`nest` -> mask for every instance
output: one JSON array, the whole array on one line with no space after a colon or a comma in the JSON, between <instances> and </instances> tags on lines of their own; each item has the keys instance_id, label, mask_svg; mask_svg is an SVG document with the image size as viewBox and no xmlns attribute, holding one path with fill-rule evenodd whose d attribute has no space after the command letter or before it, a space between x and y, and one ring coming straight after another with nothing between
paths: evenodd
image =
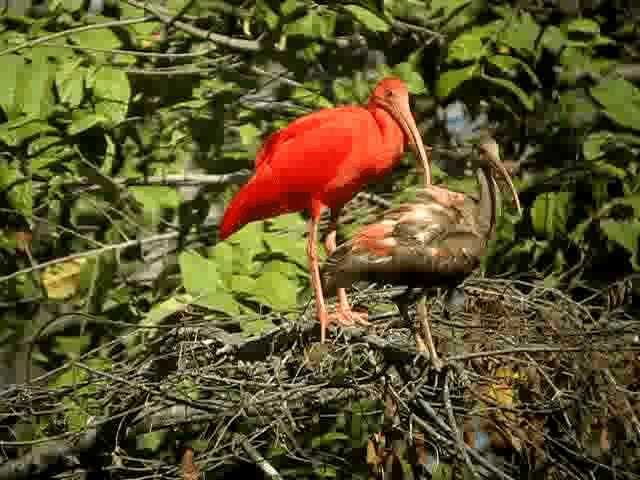
<instances>
[{"instance_id":1,"label":"nest","mask_svg":"<svg viewBox=\"0 0 640 480\"><path fill-rule=\"evenodd\" d=\"M437 349L449 365L441 372L432 371L426 358L416 354L414 339L393 308L370 317L373 327L335 330L325 346L317 343L319 329L311 308L292 322L277 314L270 314L276 326L256 337L242 336L237 322L189 305L154 327L125 327L117 338L52 372L0 392L0 414L2 418L0 478L76 478L78 472L106 471L111 479L190 479L219 477L251 471L266 478L328 476L374 478L392 470L393 478L427 478L437 470L441 478L462 478L465 469L487 478L633 478L640 469L638 359L640 323L622 310L603 309L600 296L579 304L558 291L518 281L472 278L464 282L465 305L444 319L440 301L435 298L431 313ZM397 289L377 289L354 294L355 303L388 306Z\"/></svg>"}]
</instances>

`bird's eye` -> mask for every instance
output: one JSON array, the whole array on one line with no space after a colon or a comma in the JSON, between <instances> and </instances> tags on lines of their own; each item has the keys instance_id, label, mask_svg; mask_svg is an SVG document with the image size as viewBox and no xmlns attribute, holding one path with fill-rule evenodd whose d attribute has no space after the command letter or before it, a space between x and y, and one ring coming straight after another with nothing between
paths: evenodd
<instances>
[{"instance_id":1,"label":"bird's eye","mask_svg":"<svg viewBox=\"0 0 640 480\"><path fill-rule=\"evenodd\" d=\"M387 98L389 98L393 96L393 92L389 90L388 89L385 93Z\"/></svg>"}]
</instances>

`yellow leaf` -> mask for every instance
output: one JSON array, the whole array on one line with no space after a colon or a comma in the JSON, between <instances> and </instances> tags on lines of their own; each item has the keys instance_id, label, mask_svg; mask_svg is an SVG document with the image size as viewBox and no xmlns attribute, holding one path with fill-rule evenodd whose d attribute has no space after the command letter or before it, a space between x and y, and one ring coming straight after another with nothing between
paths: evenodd
<instances>
[{"instance_id":1,"label":"yellow leaf","mask_svg":"<svg viewBox=\"0 0 640 480\"><path fill-rule=\"evenodd\" d=\"M42 282L48 297L54 299L63 300L68 299L74 295L78 290L80 281L80 272L85 259L76 259L70 261L48 267L41 275Z\"/></svg>"}]
</instances>

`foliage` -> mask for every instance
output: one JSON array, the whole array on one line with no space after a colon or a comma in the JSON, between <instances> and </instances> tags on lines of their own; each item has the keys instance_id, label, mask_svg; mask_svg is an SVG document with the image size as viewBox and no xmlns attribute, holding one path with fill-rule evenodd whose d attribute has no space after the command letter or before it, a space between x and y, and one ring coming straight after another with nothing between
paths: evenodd
<instances>
[{"instance_id":1,"label":"foliage","mask_svg":"<svg viewBox=\"0 0 640 480\"><path fill-rule=\"evenodd\" d=\"M638 171L640 100L636 68L640 38L636 21L617 9L602 5L573 16L558 6L540 8L516 2L471 2L466 0L313 2L309 0L197 1L140 2L132 0L104 1L100 12L87 11L89 2L61 0L30 9L10 8L0 20L0 91L0 303L11 308L1 314L0 338L5 349L61 313L80 312L105 320L158 327L195 308L236 320L244 336L258 335L280 321L296 318L310 297L304 219L297 213L249 225L219 244L213 227L237 186L224 175L250 168L261 140L300 114L332 105L365 102L373 84L383 75L397 75L407 82L427 144L445 141L440 128L429 123L437 107L459 98L474 109L486 99L505 158L515 159L525 213L522 219L504 214L485 266L488 273L510 272L541 277L546 284L571 288L608 281L640 269L640 178ZM120 329L74 323L38 337L35 359L47 368L112 339ZM394 193L396 202L408 196L417 176L412 162L405 158L388 182L369 188L376 193ZM78 413L69 421L78 429L95 407L76 399ZM149 331L122 347L133 351L156 337ZM337 430L316 438L315 443L346 441ZM469 182L456 180L439 171L435 179L468 188ZM254 314L269 311L281 314L262 318ZM64 341L75 336L81 338L76 345ZM357 224L367 218L352 212Z\"/></svg>"}]
</instances>

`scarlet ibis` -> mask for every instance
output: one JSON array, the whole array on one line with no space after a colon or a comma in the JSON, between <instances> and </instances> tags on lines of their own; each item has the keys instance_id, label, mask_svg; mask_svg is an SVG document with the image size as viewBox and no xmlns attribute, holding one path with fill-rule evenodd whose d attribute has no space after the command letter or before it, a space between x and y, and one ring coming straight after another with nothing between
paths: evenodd
<instances>
[{"instance_id":1,"label":"scarlet ibis","mask_svg":"<svg viewBox=\"0 0 640 480\"><path fill-rule=\"evenodd\" d=\"M473 149L472 161L477 164L477 176L480 187L480 194L477 200L468 195L452 191L440 186L426 185L415 200L384 212L379 221L365 226L358 230L351 240L340 245L328 258L322 273L324 291L330 293L336 288L346 288L356 281L364 281L408 286L407 291L396 300L402 315L408 321L408 307L413 289L418 286L423 299L426 288L445 287L449 294L478 266L481 258L486 252L487 244L495 230L497 203L494 170L504 179L510 190L516 208L521 211L518 195L508 173L500 159L498 146L494 139L485 139ZM441 366L431 338L429 323L425 317L421 326L433 365L437 367ZM423 302L418 305L420 315L427 317L426 307ZM424 350L424 345L417 336L418 348Z\"/></svg>"},{"instance_id":2,"label":"scarlet ibis","mask_svg":"<svg viewBox=\"0 0 640 480\"><path fill-rule=\"evenodd\" d=\"M384 177L398 163L408 143L412 147L422 167L426 183L430 183L431 177L427 155L409 106L409 93L405 84L397 78L385 78L379 82L373 91L366 106L343 106L328 108L300 117L281 130L274 133L262 144L257 153L255 174L236 194L225 211L219 231L219 239L224 240L247 223L276 216L284 213L309 210L310 216L307 250L317 312L321 328L321 342L325 342L325 331L331 320L346 325L367 324L366 314L352 311L343 288L338 290L339 304L335 313L329 316L321 287L317 250L318 225L322 210L327 206L331 210L329 230L324 244L329 254L336 248L336 224L341 208L366 184Z\"/></svg>"}]
</instances>

